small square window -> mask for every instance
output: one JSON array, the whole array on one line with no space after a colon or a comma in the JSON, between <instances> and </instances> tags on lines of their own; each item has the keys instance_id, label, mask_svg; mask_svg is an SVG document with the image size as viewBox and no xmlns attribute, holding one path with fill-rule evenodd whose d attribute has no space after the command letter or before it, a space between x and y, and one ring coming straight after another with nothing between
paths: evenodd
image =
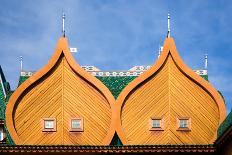
<instances>
[{"instance_id":1,"label":"small square window","mask_svg":"<svg viewBox=\"0 0 232 155\"><path fill-rule=\"evenodd\" d=\"M71 120L70 127L70 131L83 131L83 118L72 118Z\"/></svg>"},{"instance_id":2,"label":"small square window","mask_svg":"<svg viewBox=\"0 0 232 155\"><path fill-rule=\"evenodd\" d=\"M188 126L188 120L186 119L180 119L180 125L179 123L180 126L178 127L183 128L187 128Z\"/></svg>"},{"instance_id":3,"label":"small square window","mask_svg":"<svg viewBox=\"0 0 232 155\"><path fill-rule=\"evenodd\" d=\"M81 127L81 120L79 119L75 119L71 121L72 125L72 129L80 129Z\"/></svg>"},{"instance_id":4,"label":"small square window","mask_svg":"<svg viewBox=\"0 0 232 155\"><path fill-rule=\"evenodd\" d=\"M52 118L44 118L43 121L43 131L56 131L56 119Z\"/></svg>"},{"instance_id":5,"label":"small square window","mask_svg":"<svg viewBox=\"0 0 232 155\"><path fill-rule=\"evenodd\" d=\"M153 131L157 131L155 130L159 131L162 131L163 129L163 127L162 118L151 118L150 123L150 130Z\"/></svg>"},{"instance_id":6,"label":"small square window","mask_svg":"<svg viewBox=\"0 0 232 155\"><path fill-rule=\"evenodd\" d=\"M176 130L183 131L190 131L191 124L189 123L191 123L190 118L182 117L184 118L179 118L178 121L178 129Z\"/></svg>"},{"instance_id":7,"label":"small square window","mask_svg":"<svg viewBox=\"0 0 232 155\"><path fill-rule=\"evenodd\" d=\"M153 119L152 122L152 128L161 128L161 120L159 119Z\"/></svg>"},{"instance_id":8,"label":"small square window","mask_svg":"<svg viewBox=\"0 0 232 155\"><path fill-rule=\"evenodd\" d=\"M54 127L54 121L52 120L45 120L44 123L44 128L47 129L53 129Z\"/></svg>"}]
</instances>

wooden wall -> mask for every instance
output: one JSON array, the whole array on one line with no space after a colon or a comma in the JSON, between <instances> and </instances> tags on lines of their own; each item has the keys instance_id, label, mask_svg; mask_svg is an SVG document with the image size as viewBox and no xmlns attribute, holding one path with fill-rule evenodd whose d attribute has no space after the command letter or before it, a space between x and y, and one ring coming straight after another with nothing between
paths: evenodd
<instances>
[{"instance_id":1,"label":"wooden wall","mask_svg":"<svg viewBox=\"0 0 232 155\"><path fill-rule=\"evenodd\" d=\"M18 100L17 105L13 118L16 132L24 144L80 144L97 145L102 144L102 142L105 137L110 126L111 116L111 112L110 105L102 94L92 85L87 82L72 70L65 57L62 54L55 67L38 82L30 87L20 100ZM70 118L81 117L84 119L84 132L69 132ZM56 118L57 124L57 132L42 132L43 128L42 121L43 118Z\"/></svg>"},{"instance_id":2,"label":"wooden wall","mask_svg":"<svg viewBox=\"0 0 232 155\"><path fill-rule=\"evenodd\" d=\"M210 143L214 140L220 117L218 106L211 96L201 87L183 73L180 70L175 63L171 55L169 54L161 69L150 78L140 85L128 95L122 107L121 120L122 128L128 141L128 144L206 144ZM150 131L149 121L151 117L163 117L164 131ZM177 131L178 124L177 121L179 117L190 117L191 121L191 131Z\"/></svg>"},{"instance_id":3,"label":"wooden wall","mask_svg":"<svg viewBox=\"0 0 232 155\"><path fill-rule=\"evenodd\" d=\"M226 115L226 111L224 103L218 92L206 81L201 78L183 63L176 50L173 38L166 38L163 50L160 57L152 67L125 87L116 100L105 85L81 68L75 61L69 51L66 38L61 38L58 43L56 50L49 62L41 70L37 72L20 86L12 95L8 103L6 110L6 123L8 130L16 144L58 144L109 145L116 132L123 144L133 144L137 145L154 144L212 144L216 137L216 133L219 123L223 121ZM78 117L84 118L84 132L69 132L70 119ZM57 123L57 132L43 132L43 118L55 118ZM191 121L191 131L177 131L179 117L189 117ZM162 118L163 127L164 131L150 131L150 117Z\"/></svg>"}]
</instances>

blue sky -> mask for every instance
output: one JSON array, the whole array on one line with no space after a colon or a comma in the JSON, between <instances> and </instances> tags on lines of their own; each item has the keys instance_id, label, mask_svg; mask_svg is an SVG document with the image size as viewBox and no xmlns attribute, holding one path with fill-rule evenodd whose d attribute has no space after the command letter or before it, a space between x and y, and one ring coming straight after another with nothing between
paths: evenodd
<instances>
[{"instance_id":1,"label":"blue sky","mask_svg":"<svg viewBox=\"0 0 232 155\"><path fill-rule=\"evenodd\" d=\"M171 13L171 35L174 39L179 53L187 65L194 69L201 69L204 65L204 54L208 52L209 58L209 79L213 86L222 92L226 100L227 112L231 110L232 94L232 84L230 81L232 77L232 16L231 12L232 8L232 1L193 0L195 1L179 0L172 1L168 0L94 0L32 0L1 0L0 19L0 63L8 80L13 88L17 85L20 69L19 56L22 55L24 59L24 69L35 71L45 65L53 53L58 39L61 35L61 21L62 9L66 14L66 34L69 40L69 46L78 48L79 52L74 54L78 63L82 65L93 65L103 70L126 70L136 65L152 65L157 57L159 45L163 44L167 31L167 14Z\"/></svg>"}]
</instances>

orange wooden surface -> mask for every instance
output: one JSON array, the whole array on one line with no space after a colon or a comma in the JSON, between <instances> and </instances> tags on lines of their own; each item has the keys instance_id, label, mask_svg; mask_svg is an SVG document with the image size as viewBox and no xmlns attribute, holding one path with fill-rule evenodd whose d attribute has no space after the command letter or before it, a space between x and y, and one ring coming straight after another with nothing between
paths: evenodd
<instances>
[{"instance_id":1,"label":"orange wooden surface","mask_svg":"<svg viewBox=\"0 0 232 155\"><path fill-rule=\"evenodd\" d=\"M116 115L115 118L116 122L114 127L124 144L204 144L213 143L216 137L216 131L218 126L224 119L226 115L226 111L224 102L222 98L215 88L212 87L210 83L206 81L184 64L177 52L173 38L166 38L163 50L160 57L154 65L150 69L127 85L121 93L116 101L115 111ZM150 117L163 117L164 126L165 130L157 132L149 131L148 123ZM177 117L191 117L191 132L185 132L177 131Z\"/></svg>"},{"instance_id":2,"label":"orange wooden surface","mask_svg":"<svg viewBox=\"0 0 232 155\"><path fill-rule=\"evenodd\" d=\"M80 144L96 145L105 144L103 142L111 123L111 107L114 103L114 99L109 90L98 80L85 71L77 64L75 62L68 50L67 40L64 38L60 38L57 48L53 56L47 65L31 77L19 87L11 97L8 104L6 114L6 124L13 139L16 144ZM81 117L84 119L84 132L69 132L70 118ZM40 121L44 118L55 118L57 122L57 132L42 132L43 127Z\"/></svg>"},{"instance_id":3,"label":"orange wooden surface","mask_svg":"<svg viewBox=\"0 0 232 155\"><path fill-rule=\"evenodd\" d=\"M57 48L54 54L46 66L37 72L20 86L12 95L7 106L6 113L6 124L11 136L16 144L86 144L90 145L109 144L116 131L123 144L205 144L212 143L215 139L217 126L224 120L226 114L225 105L222 98L217 91L206 81L185 65L179 56L172 38L166 38L163 50L160 57L157 61L150 69L134 80L123 90L116 101L106 86L79 66L74 60L68 48L68 44L66 38L61 38L58 43ZM51 117L57 119L57 131L48 133L42 132L41 119ZM69 132L70 118L82 117L84 121L84 131L77 133ZM177 131L177 117L191 117L191 132ZM150 117L162 117L162 122L164 127L164 131L150 131Z\"/></svg>"}]
</instances>

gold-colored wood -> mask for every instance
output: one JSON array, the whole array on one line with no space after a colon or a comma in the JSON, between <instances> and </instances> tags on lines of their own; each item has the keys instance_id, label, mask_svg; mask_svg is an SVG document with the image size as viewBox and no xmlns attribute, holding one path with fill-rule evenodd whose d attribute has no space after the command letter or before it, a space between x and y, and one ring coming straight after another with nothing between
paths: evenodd
<instances>
[{"instance_id":1,"label":"gold-colored wood","mask_svg":"<svg viewBox=\"0 0 232 155\"><path fill-rule=\"evenodd\" d=\"M55 68L29 90L18 103L18 107L16 109L14 117L15 123L15 128L20 138L26 144L93 144L91 145L101 144L108 131L110 123L111 113L110 106L105 98L94 88L74 72L69 65L64 57L61 57ZM84 132L70 132L69 128L71 119L76 117L81 117L85 119ZM41 125L41 118L56 118L57 122L57 132L43 132L43 125Z\"/></svg>"},{"instance_id":2,"label":"gold-colored wood","mask_svg":"<svg viewBox=\"0 0 232 155\"><path fill-rule=\"evenodd\" d=\"M104 141L111 124L111 108L115 100L109 90L98 80L85 71L76 63L68 50L67 40L65 38L61 38L58 44L55 52L47 65L27 80L14 92L9 101L6 112L6 125L13 139L16 144L29 144L44 145L48 144L52 145L61 144L101 145L108 143ZM84 119L84 132L70 132L70 119L79 117ZM56 132L44 132L43 130L44 126L43 121L44 118L54 118L56 121Z\"/></svg>"},{"instance_id":3,"label":"gold-colored wood","mask_svg":"<svg viewBox=\"0 0 232 155\"><path fill-rule=\"evenodd\" d=\"M122 114L121 116L122 126L129 144L208 144L214 136L218 126L219 118L219 111L217 105L211 96L201 87L192 81L183 73L180 70L175 63L171 55L170 54L167 58L165 63L159 72L139 86L133 93L129 95L122 108ZM149 131L149 120L154 115L157 117L163 117L163 121L164 131ZM178 117L189 117L191 120L191 131L178 131Z\"/></svg>"}]
</instances>

